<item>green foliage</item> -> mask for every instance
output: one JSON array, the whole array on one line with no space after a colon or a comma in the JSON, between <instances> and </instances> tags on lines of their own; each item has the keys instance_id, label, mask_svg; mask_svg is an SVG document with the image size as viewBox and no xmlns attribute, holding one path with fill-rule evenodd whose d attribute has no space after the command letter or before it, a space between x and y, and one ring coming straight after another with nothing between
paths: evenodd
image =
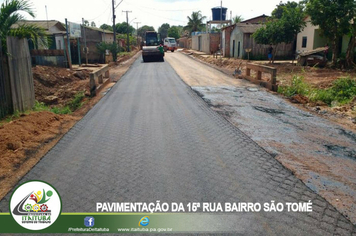
<instances>
[{"instance_id":1,"label":"green foliage","mask_svg":"<svg viewBox=\"0 0 356 236\"><path fill-rule=\"evenodd\" d=\"M96 25L94 21L93 21L90 23L91 27L96 27Z\"/></svg>"},{"instance_id":2,"label":"green foliage","mask_svg":"<svg viewBox=\"0 0 356 236\"><path fill-rule=\"evenodd\" d=\"M56 114L71 114L72 112L70 108L68 107L70 106L67 106L63 107L55 107L50 110L52 112Z\"/></svg>"},{"instance_id":3,"label":"green foliage","mask_svg":"<svg viewBox=\"0 0 356 236\"><path fill-rule=\"evenodd\" d=\"M111 43L102 42L97 44L97 51L98 49L99 53L104 54L106 53L106 50L108 50L112 53L113 57L113 60L116 61L117 59L117 53L120 52L120 48L119 47L116 43L113 42Z\"/></svg>"},{"instance_id":4,"label":"green foliage","mask_svg":"<svg viewBox=\"0 0 356 236\"><path fill-rule=\"evenodd\" d=\"M304 82L303 77L299 76L293 76L292 82L290 86L279 86L278 92L288 97L291 97L298 94L303 95L307 97L312 101L321 101L329 105L331 105L333 101L341 104L346 104L350 102L356 95L356 80L349 78L342 78L335 80L330 88L326 89L315 89L311 88L308 84Z\"/></svg>"},{"instance_id":5,"label":"green foliage","mask_svg":"<svg viewBox=\"0 0 356 236\"><path fill-rule=\"evenodd\" d=\"M333 58L333 64L336 65L338 56L340 52L338 47L340 39L343 35L348 34L351 30L351 22L354 22L356 8L354 0L332 0L334 1L326 0L307 0L306 9L307 14L311 16L311 23L314 25L318 25L321 32L321 35L326 37L332 44Z\"/></svg>"},{"instance_id":6,"label":"green foliage","mask_svg":"<svg viewBox=\"0 0 356 236\"><path fill-rule=\"evenodd\" d=\"M204 16L202 16L201 11L196 11L198 12L192 12L191 16L188 16L188 23L184 28L184 30L189 30L190 34L192 32L199 31L203 30L205 26L206 25L202 22L204 21L206 17Z\"/></svg>"},{"instance_id":7,"label":"green foliage","mask_svg":"<svg viewBox=\"0 0 356 236\"><path fill-rule=\"evenodd\" d=\"M138 35L142 37L143 39L145 36L146 31L155 31L154 27L145 25L141 27L138 29Z\"/></svg>"},{"instance_id":8,"label":"green foliage","mask_svg":"<svg viewBox=\"0 0 356 236\"><path fill-rule=\"evenodd\" d=\"M168 33L168 37L172 37L176 39L180 38L179 28L176 26L171 26L173 27L169 28Z\"/></svg>"},{"instance_id":9,"label":"green foliage","mask_svg":"<svg viewBox=\"0 0 356 236\"><path fill-rule=\"evenodd\" d=\"M32 17L35 17L34 11L30 2L26 0L6 0L1 4L0 11L0 36L3 52L6 53L6 36L13 36L21 38L30 38L34 41L39 40L45 35L44 30L38 27L20 22L18 22L25 19L23 15L19 12L24 12L28 14ZM10 27L17 24L15 29ZM47 43L41 42L45 45Z\"/></svg>"},{"instance_id":10,"label":"green foliage","mask_svg":"<svg viewBox=\"0 0 356 236\"><path fill-rule=\"evenodd\" d=\"M51 109L42 102L38 102L36 99L35 104L33 108L33 111L48 111Z\"/></svg>"},{"instance_id":11,"label":"green foliage","mask_svg":"<svg viewBox=\"0 0 356 236\"><path fill-rule=\"evenodd\" d=\"M302 30L305 25L304 19L305 15L303 11L303 6L296 3L290 2L284 5L280 3L275 10L275 18L273 17L266 23L264 27L259 28L253 35L257 43L262 44L271 44L276 45L280 43L290 43L294 41L297 34ZM297 5L295 8L295 3Z\"/></svg>"},{"instance_id":12,"label":"green foliage","mask_svg":"<svg viewBox=\"0 0 356 236\"><path fill-rule=\"evenodd\" d=\"M83 91L79 92L78 92L73 99L68 105L71 111L74 111L78 109L83 105L82 101L85 96Z\"/></svg>"},{"instance_id":13,"label":"green foliage","mask_svg":"<svg viewBox=\"0 0 356 236\"><path fill-rule=\"evenodd\" d=\"M287 9L296 9L298 7L298 3L294 2L287 1L289 2L286 3L280 2L272 12L272 17L275 19L281 19L286 8Z\"/></svg>"},{"instance_id":14,"label":"green foliage","mask_svg":"<svg viewBox=\"0 0 356 236\"><path fill-rule=\"evenodd\" d=\"M111 31L113 31L113 30L112 26L106 24L102 24L100 27L100 29Z\"/></svg>"},{"instance_id":15,"label":"green foliage","mask_svg":"<svg viewBox=\"0 0 356 236\"><path fill-rule=\"evenodd\" d=\"M127 24L127 22L121 22L123 23L118 23L115 25L116 31L116 33L121 34L127 34L127 31L130 35L131 34L135 31L135 28L132 26Z\"/></svg>"},{"instance_id":16,"label":"green foliage","mask_svg":"<svg viewBox=\"0 0 356 236\"><path fill-rule=\"evenodd\" d=\"M239 23L244 20L242 16L240 15L235 15L237 16L233 17L232 21L234 22L232 23Z\"/></svg>"},{"instance_id":17,"label":"green foliage","mask_svg":"<svg viewBox=\"0 0 356 236\"><path fill-rule=\"evenodd\" d=\"M309 85L304 82L304 78L301 76L293 76L292 81L290 86L279 86L278 89L278 93L280 93L288 97L291 97L297 94L303 95L306 96L310 93L311 89L311 88Z\"/></svg>"},{"instance_id":18,"label":"green foliage","mask_svg":"<svg viewBox=\"0 0 356 236\"><path fill-rule=\"evenodd\" d=\"M168 32L170 28L170 25L167 23L165 23L161 25L158 29L158 33L162 34L161 35L162 40L163 39L167 37L168 36Z\"/></svg>"}]
</instances>

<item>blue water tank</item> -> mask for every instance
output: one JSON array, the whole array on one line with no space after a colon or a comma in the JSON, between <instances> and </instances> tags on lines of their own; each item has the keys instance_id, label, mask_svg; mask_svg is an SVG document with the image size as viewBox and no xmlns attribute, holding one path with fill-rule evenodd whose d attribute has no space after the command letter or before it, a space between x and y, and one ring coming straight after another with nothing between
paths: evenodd
<instances>
[{"instance_id":1,"label":"blue water tank","mask_svg":"<svg viewBox=\"0 0 356 236\"><path fill-rule=\"evenodd\" d=\"M222 8L220 7L215 7L213 8L212 9L213 21L220 21L221 19L220 15L221 13L221 8L222 10L222 20L224 21L226 20L226 16L227 8L223 7Z\"/></svg>"}]
</instances>

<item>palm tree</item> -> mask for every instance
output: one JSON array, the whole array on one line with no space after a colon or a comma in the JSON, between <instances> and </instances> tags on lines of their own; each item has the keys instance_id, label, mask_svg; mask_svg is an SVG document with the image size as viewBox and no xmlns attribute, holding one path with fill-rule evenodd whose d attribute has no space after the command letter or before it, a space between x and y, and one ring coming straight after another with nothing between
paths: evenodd
<instances>
[{"instance_id":1,"label":"palm tree","mask_svg":"<svg viewBox=\"0 0 356 236\"><path fill-rule=\"evenodd\" d=\"M25 0L6 0L1 4L0 13L0 36L2 48L4 53L6 52L6 36L13 36L21 38L32 38L33 40L37 39L41 40L41 38L44 34L44 30L36 26L30 25L23 23L19 24L19 21L24 20L24 17L19 12L24 12L28 14L33 17L35 17L34 10L33 12L32 6L29 1ZM11 26L16 25L16 28Z\"/></svg>"},{"instance_id":2,"label":"palm tree","mask_svg":"<svg viewBox=\"0 0 356 236\"><path fill-rule=\"evenodd\" d=\"M233 23L239 23L244 20L241 15L238 16L233 17L232 21L233 19Z\"/></svg>"},{"instance_id":3,"label":"palm tree","mask_svg":"<svg viewBox=\"0 0 356 236\"><path fill-rule=\"evenodd\" d=\"M184 27L184 29L189 30L191 32L193 32L201 30L204 26L205 24L202 22L204 21L206 17L201 15L201 11L196 11L198 12L192 12L191 16L188 16L188 22L187 26Z\"/></svg>"}]
</instances>

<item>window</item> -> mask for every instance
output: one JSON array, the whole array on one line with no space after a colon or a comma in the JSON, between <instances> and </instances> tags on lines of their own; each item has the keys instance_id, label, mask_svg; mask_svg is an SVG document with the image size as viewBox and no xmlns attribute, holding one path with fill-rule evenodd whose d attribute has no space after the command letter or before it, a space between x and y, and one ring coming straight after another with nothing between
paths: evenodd
<instances>
[{"instance_id":1,"label":"window","mask_svg":"<svg viewBox=\"0 0 356 236\"><path fill-rule=\"evenodd\" d=\"M306 48L307 44L307 38L305 35L302 39L302 48Z\"/></svg>"}]
</instances>

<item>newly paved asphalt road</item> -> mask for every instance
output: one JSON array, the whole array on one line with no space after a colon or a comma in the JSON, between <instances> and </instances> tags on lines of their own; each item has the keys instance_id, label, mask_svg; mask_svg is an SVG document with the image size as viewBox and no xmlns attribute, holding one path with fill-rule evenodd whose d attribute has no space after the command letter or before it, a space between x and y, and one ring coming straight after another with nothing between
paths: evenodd
<instances>
[{"instance_id":1,"label":"newly paved asphalt road","mask_svg":"<svg viewBox=\"0 0 356 236\"><path fill-rule=\"evenodd\" d=\"M248 235L356 235L356 228L329 204L309 189L265 151L239 130L209 108L205 102L184 84L168 63L144 63L140 57L128 72L98 104L23 178L21 182L37 179L50 183L58 190L62 198L63 212L95 212L96 202L154 202L158 199L162 202L258 202L262 204L273 200L277 202L295 202L312 200L313 205L313 213L235 213L229 215L236 220L236 224L227 223L228 231ZM0 204L1 211L8 212L8 195Z\"/></svg>"}]
</instances>

